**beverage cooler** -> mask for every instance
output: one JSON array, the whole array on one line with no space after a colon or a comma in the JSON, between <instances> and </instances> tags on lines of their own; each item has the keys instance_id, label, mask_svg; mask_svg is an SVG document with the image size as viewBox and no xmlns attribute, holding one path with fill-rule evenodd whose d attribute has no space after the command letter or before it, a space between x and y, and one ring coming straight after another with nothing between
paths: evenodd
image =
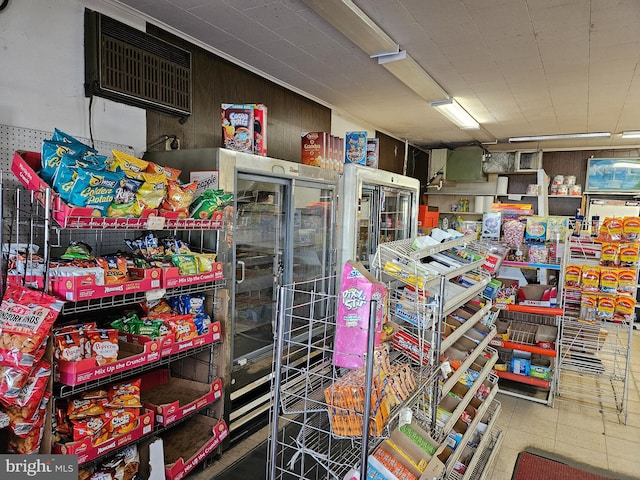
<instances>
[{"instance_id":1,"label":"beverage cooler","mask_svg":"<svg viewBox=\"0 0 640 480\"><path fill-rule=\"evenodd\" d=\"M213 148L149 153L144 157L166 166L182 169L181 181L189 182L189 172L218 170L220 189L234 194L233 207L226 207L222 234L218 245L211 244L217 236L204 234L201 240L206 248L217 252L218 260L226 264L225 277L230 299L229 314L225 334L228 369L219 375L225 379L226 404L225 409L232 443L268 423L276 312L278 286L294 282L325 278L334 273L336 268L335 219L339 173L324 169L222 149ZM326 284L326 292L333 293L334 286Z\"/></svg>"},{"instance_id":2,"label":"beverage cooler","mask_svg":"<svg viewBox=\"0 0 640 480\"><path fill-rule=\"evenodd\" d=\"M340 227L338 251L338 264L341 268L347 260L358 260L368 267L380 243L405 239L417 235L417 223L420 183L417 179L394 173L354 164L345 164L343 177L341 183L339 209Z\"/></svg>"}]
</instances>

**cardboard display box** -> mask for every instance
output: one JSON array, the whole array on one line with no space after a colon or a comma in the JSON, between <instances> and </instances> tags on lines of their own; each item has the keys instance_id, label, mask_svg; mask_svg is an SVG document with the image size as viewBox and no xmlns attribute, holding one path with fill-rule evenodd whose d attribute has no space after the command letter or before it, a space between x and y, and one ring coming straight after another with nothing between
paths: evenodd
<instances>
[{"instance_id":1,"label":"cardboard display box","mask_svg":"<svg viewBox=\"0 0 640 480\"><path fill-rule=\"evenodd\" d=\"M528 285L519 288L518 295L518 303L522 305L531 305L549 307L555 307L557 304L557 289L555 286L547 285Z\"/></svg>"},{"instance_id":2,"label":"cardboard display box","mask_svg":"<svg viewBox=\"0 0 640 480\"><path fill-rule=\"evenodd\" d=\"M128 334L120 334L118 360L104 365L98 365L95 358L89 358L73 362L73 361L58 360L54 375L54 380L63 384L73 386L103 378L115 374L121 373L131 369L159 361L161 357L161 347L160 340L152 340L147 337L132 336Z\"/></svg>"},{"instance_id":3,"label":"cardboard display box","mask_svg":"<svg viewBox=\"0 0 640 480\"><path fill-rule=\"evenodd\" d=\"M181 480L217 448L228 435L228 430L224 421L202 415L196 416L169 430L162 435L164 450L165 480Z\"/></svg>"},{"instance_id":4,"label":"cardboard display box","mask_svg":"<svg viewBox=\"0 0 640 480\"><path fill-rule=\"evenodd\" d=\"M142 382L141 391L141 399L144 406L149 410L154 412L156 424L163 426L169 425L196 411L197 411L222 398L222 379L217 379L211 384L207 384L189 380L171 377L169 369L162 369L147 374L141 377Z\"/></svg>"}]
</instances>

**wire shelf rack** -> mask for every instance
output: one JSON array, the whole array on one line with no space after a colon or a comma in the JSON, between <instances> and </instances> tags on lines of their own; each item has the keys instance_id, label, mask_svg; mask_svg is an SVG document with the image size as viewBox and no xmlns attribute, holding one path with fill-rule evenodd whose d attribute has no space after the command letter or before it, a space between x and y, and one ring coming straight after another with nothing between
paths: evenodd
<instances>
[{"instance_id":1,"label":"wire shelf rack","mask_svg":"<svg viewBox=\"0 0 640 480\"><path fill-rule=\"evenodd\" d=\"M560 379L558 391L559 399L576 401L583 405L616 412L625 424L627 420L628 393L631 346L633 327L631 322L621 323L598 321L585 321L564 316L562 323L561 339L559 348L560 354L559 368L560 372Z\"/></svg>"}]
</instances>

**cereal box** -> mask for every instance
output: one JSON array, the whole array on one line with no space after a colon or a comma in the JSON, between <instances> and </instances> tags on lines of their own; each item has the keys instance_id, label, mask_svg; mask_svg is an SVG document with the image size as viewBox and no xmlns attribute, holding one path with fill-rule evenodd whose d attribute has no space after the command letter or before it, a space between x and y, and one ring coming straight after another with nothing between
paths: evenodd
<instances>
[{"instance_id":1,"label":"cereal box","mask_svg":"<svg viewBox=\"0 0 640 480\"><path fill-rule=\"evenodd\" d=\"M223 146L228 149L247 153L253 153L254 149L254 109L252 104L222 104L221 115L221 119L223 142Z\"/></svg>"},{"instance_id":2,"label":"cereal box","mask_svg":"<svg viewBox=\"0 0 640 480\"><path fill-rule=\"evenodd\" d=\"M307 165L323 167L328 163L329 148L329 134L322 132L302 132L301 147L301 163Z\"/></svg>"},{"instance_id":3,"label":"cereal box","mask_svg":"<svg viewBox=\"0 0 640 480\"><path fill-rule=\"evenodd\" d=\"M367 138L367 144L366 165L373 168L378 168L379 156L379 138Z\"/></svg>"},{"instance_id":4,"label":"cereal box","mask_svg":"<svg viewBox=\"0 0 640 480\"><path fill-rule=\"evenodd\" d=\"M348 261L344 266L339 300L333 360L333 364L337 366L354 369L364 366L364 356L367 350L369 334L375 335L375 344L380 344L380 334L386 309L386 289L384 285L373 277L360 262ZM369 332L369 320L372 299L377 302L375 332Z\"/></svg>"},{"instance_id":5,"label":"cereal box","mask_svg":"<svg viewBox=\"0 0 640 480\"><path fill-rule=\"evenodd\" d=\"M345 139L345 163L352 163L366 165L367 132L362 131L360 132L347 132Z\"/></svg>"}]
</instances>

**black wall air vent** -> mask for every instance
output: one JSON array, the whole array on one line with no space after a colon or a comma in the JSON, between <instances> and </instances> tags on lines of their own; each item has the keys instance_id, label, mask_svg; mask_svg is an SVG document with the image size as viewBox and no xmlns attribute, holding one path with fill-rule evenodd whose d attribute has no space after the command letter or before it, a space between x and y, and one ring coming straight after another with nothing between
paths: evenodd
<instances>
[{"instance_id":1,"label":"black wall air vent","mask_svg":"<svg viewBox=\"0 0 640 480\"><path fill-rule=\"evenodd\" d=\"M112 19L98 12L85 9L85 96L95 95L138 107L147 108L182 117L191 115L191 53L146 33Z\"/></svg>"}]
</instances>

